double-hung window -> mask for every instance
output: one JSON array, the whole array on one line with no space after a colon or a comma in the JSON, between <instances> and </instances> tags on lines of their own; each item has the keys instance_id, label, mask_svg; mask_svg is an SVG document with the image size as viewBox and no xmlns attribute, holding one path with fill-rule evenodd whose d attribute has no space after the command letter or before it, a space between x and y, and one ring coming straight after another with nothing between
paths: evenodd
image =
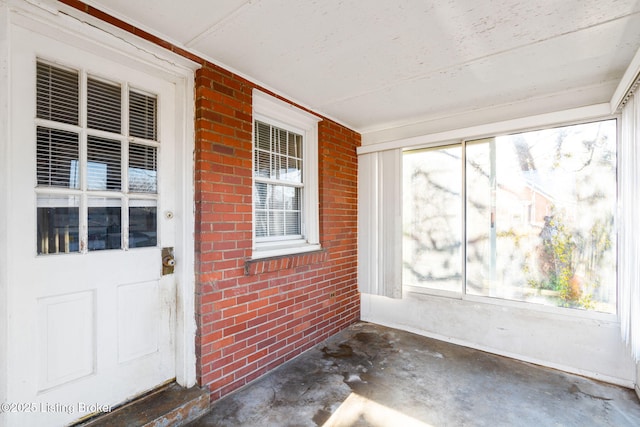
<instances>
[{"instance_id":1,"label":"double-hung window","mask_svg":"<svg viewBox=\"0 0 640 427\"><path fill-rule=\"evenodd\" d=\"M317 118L299 109L258 91L254 91L253 100L253 244L253 258L259 258L305 252L319 249L318 222L318 191Z\"/></svg>"}]
</instances>

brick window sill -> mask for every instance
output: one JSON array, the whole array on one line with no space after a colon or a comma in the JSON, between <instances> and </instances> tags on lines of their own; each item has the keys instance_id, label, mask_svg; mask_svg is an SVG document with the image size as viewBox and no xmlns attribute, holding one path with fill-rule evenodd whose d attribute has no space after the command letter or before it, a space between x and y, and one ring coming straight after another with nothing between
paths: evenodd
<instances>
[{"instance_id":1,"label":"brick window sill","mask_svg":"<svg viewBox=\"0 0 640 427\"><path fill-rule=\"evenodd\" d=\"M323 249L321 250L297 254L286 255L254 259L247 259L245 262L245 275L249 276L297 268L303 266L321 263L326 261L327 257L327 251Z\"/></svg>"}]
</instances>

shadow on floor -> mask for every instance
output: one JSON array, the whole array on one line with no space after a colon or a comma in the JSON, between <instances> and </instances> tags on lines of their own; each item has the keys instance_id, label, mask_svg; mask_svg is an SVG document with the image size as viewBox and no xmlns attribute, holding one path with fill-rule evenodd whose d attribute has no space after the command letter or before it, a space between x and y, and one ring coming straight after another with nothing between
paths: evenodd
<instances>
[{"instance_id":1,"label":"shadow on floor","mask_svg":"<svg viewBox=\"0 0 640 427\"><path fill-rule=\"evenodd\" d=\"M213 404L209 413L188 426L402 426L583 426L640 426L640 403L632 390L537 366L401 331L367 323L358 323L235 393Z\"/></svg>"}]
</instances>

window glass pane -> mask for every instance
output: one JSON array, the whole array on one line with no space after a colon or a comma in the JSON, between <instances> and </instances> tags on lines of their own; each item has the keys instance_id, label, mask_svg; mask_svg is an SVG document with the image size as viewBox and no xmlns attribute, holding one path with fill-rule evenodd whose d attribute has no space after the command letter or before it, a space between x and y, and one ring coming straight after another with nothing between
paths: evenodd
<instances>
[{"instance_id":1,"label":"window glass pane","mask_svg":"<svg viewBox=\"0 0 640 427\"><path fill-rule=\"evenodd\" d=\"M270 162L269 178L276 180L280 179L280 170L282 162L281 156L279 155L282 144L282 137L286 137L283 130L276 128L272 127L270 135L271 135L271 147L270 151L271 155ZM286 144L286 138L285 141Z\"/></svg>"},{"instance_id":2,"label":"window glass pane","mask_svg":"<svg viewBox=\"0 0 640 427\"><path fill-rule=\"evenodd\" d=\"M301 159L302 157L302 136L294 133L290 133L289 136L287 154L290 158Z\"/></svg>"},{"instance_id":3,"label":"window glass pane","mask_svg":"<svg viewBox=\"0 0 640 427\"><path fill-rule=\"evenodd\" d=\"M290 182L302 183L302 136L286 130L271 126L262 122L256 121L255 127L254 156L254 176L259 177Z\"/></svg>"},{"instance_id":4,"label":"window glass pane","mask_svg":"<svg viewBox=\"0 0 640 427\"><path fill-rule=\"evenodd\" d=\"M280 186L261 183L256 183L256 192L254 195L255 205L256 237L299 237L301 233L301 189L296 187Z\"/></svg>"},{"instance_id":5,"label":"window glass pane","mask_svg":"<svg viewBox=\"0 0 640 427\"><path fill-rule=\"evenodd\" d=\"M40 195L37 199L37 254L46 254L69 253L79 251L79 197L73 196L50 196Z\"/></svg>"},{"instance_id":6,"label":"window glass pane","mask_svg":"<svg viewBox=\"0 0 640 427\"><path fill-rule=\"evenodd\" d=\"M287 150L288 138L288 133L286 130L274 127L272 127L272 147L271 149L274 154L286 154Z\"/></svg>"},{"instance_id":7,"label":"window glass pane","mask_svg":"<svg viewBox=\"0 0 640 427\"><path fill-rule=\"evenodd\" d=\"M616 121L600 122L524 133L471 143L467 147L467 293L565 307L579 308L614 313L616 305L616 249L614 222L616 199Z\"/></svg>"},{"instance_id":8,"label":"window glass pane","mask_svg":"<svg viewBox=\"0 0 640 427\"><path fill-rule=\"evenodd\" d=\"M255 230L256 237L268 237L268 215L266 210L256 210L255 215Z\"/></svg>"},{"instance_id":9,"label":"window glass pane","mask_svg":"<svg viewBox=\"0 0 640 427\"><path fill-rule=\"evenodd\" d=\"M106 190L121 191L121 146L120 141L101 138L89 135L87 147L87 188L90 190Z\"/></svg>"},{"instance_id":10,"label":"window glass pane","mask_svg":"<svg viewBox=\"0 0 640 427\"><path fill-rule=\"evenodd\" d=\"M255 121L254 126L254 224L256 237L261 238L261 242L273 240L301 239L302 229L302 217L301 200L303 192L303 184L302 171L303 167L302 150L303 139L302 135L259 121Z\"/></svg>"},{"instance_id":11,"label":"window glass pane","mask_svg":"<svg viewBox=\"0 0 640 427\"><path fill-rule=\"evenodd\" d=\"M461 292L462 269L461 250L462 169L461 146L433 149L406 153L403 158L403 284L457 292Z\"/></svg>"},{"instance_id":12,"label":"window glass pane","mask_svg":"<svg viewBox=\"0 0 640 427\"><path fill-rule=\"evenodd\" d=\"M277 154L273 154L271 162L272 162L271 175L270 177L275 180L284 179L283 174L286 170L287 161L286 157Z\"/></svg>"},{"instance_id":13,"label":"window glass pane","mask_svg":"<svg viewBox=\"0 0 640 427\"><path fill-rule=\"evenodd\" d=\"M264 178L269 178L271 173L271 161L270 163L271 156L268 152L260 150L255 151L255 157L254 161L255 165L254 176Z\"/></svg>"},{"instance_id":14,"label":"window glass pane","mask_svg":"<svg viewBox=\"0 0 640 427\"><path fill-rule=\"evenodd\" d=\"M157 189L157 148L153 147L135 144L130 144L129 151L129 166L128 170L129 188L129 192L146 193L156 193Z\"/></svg>"},{"instance_id":15,"label":"window glass pane","mask_svg":"<svg viewBox=\"0 0 640 427\"><path fill-rule=\"evenodd\" d=\"M269 211L268 218L268 225L269 229L268 232L270 237L279 236L285 236L285 215L283 211Z\"/></svg>"},{"instance_id":16,"label":"window glass pane","mask_svg":"<svg viewBox=\"0 0 640 427\"><path fill-rule=\"evenodd\" d=\"M482 294L486 283L484 278L486 274L484 270L487 255L489 251L489 238L491 227L491 177L491 163L489 157L489 145L494 140L487 140L486 142L468 143L466 147L466 228L467 239L466 252L467 261L466 268L466 292L470 294Z\"/></svg>"},{"instance_id":17,"label":"window glass pane","mask_svg":"<svg viewBox=\"0 0 640 427\"><path fill-rule=\"evenodd\" d=\"M268 193L269 208L272 210L280 210L284 209L284 187L280 186L270 185L268 188L269 192Z\"/></svg>"},{"instance_id":18,"label":"window glass pane","mask_svg":"<svg viewBox=\"0 0 640 427\"><path fill-rule=\"evenodd\" d=\"M79 188L79 175L78 171L79 145L78 135L76 133L39 127L37 129L37 181L39 186L45 186L71 188L75 189Z\"/></svg>"},{"instance_id":19,"label":"window glass pane","mask_svg":"<svg viewBox=\"0 0 640 427\"><path fill-rule=\"evenodd\" d=\"M282 151L283 155L279 156L278 171L279 180L280 179L284 181L300 183L302 182L302 165L301 152L302 136L290 132L286 132L286 147L283 143Z\"/></svg>"},{"instance_id":20,"label":"window glass pane","mask_svg":"<svg viewBox=\"0 0 640 427\"><path fill-rule=\"evenodd\" d=\"M70 124L77 125L79 121L79 77L77 72L66 70L42 63L38 61L37 66L37 101L36 106L38 118L43 119Z\"/></svg>"},{"instance_id":21,"label":"window glass pane","mask_svg":"<svg viewBox=\"0 0 640 427\"><path fill-rule=\"evenodd\" d=\"M288 211L296 211L300 209L300 189L295 187L283 187L283 199L284 209Z\"/></svg>"},{"instance_id":22,"label":"window glass pane","mask_svg":"<svg viewBox=\"0 0 640 427\"><path fill-rule=\"evenodd\" d=\"M287 172L283 179L289 182L302 183L302 160L293 158L288 158L288 165Z\"/></svg>"},{"instance_id":23,"label":"window glass pane","mask_svg":"<svg viewBox=\"0 0 640 427\"><path fill-rule=\"evenodd\" d=\"M254 200L254 204L256 209L263 210L267 208L268 185L265 183L255 182Z\"/></svg>"},{"instance_id":24,"label":"window glass pane","mask_svg":"<svg viewBox=\"0 0 640 427\"><path fill-rule=\"evenodd\" d=\"M257 120L255 123L254 148L254 176L265 178L269 178L271 169L271 157L270 126Z\"/></svg>"},{"instance_id":25,"label":"window glass pane","mask_svg":"<svg viewBox=\"0 0 640 427\"><path fill-rule=\"evenodd\" d=\"M89 251L111 249L119 249L122 247L121 238L121 203L120 199L95 198L88 198L88 247Z\"/></svg>"},{"instance_id":26,"label":"window glass pane","mask_svg":"<svg viewBox=\"0 0 640 427\"><path fill-rule=\"evenodd\" d=\"M121 89L120 85L106 82L92 78L88 78L87 83L87 125L89 128L116 133L121 133Z\"/></svg>"},{"instance_id":27,"label":"window glass pane","mask_svg":"<svg viewBox=\"0 0 640 427\"><path fill-rule=\"evenodd\" d=\"M286 235L290 236L299 235L301 234L300 221L300 212L285 212L285 225L284 229Z\"/></svg>"},{"instance_id":28,"label":"window glass pane","mask_svg":"<svg viewBox=\"0 0 640 427\"><path fill-rule=\"evenodd\" d=\"M295 236L301 234L301 222L300 199L300 189L293 187L283 187L284 210L285 214L284 221L285 219L284 232L286 236Z\"/></svg>"},{"instance_id":29,"label":"window glass pane","mask_svg":"<svg viewBox=\"0 0 640 427\"><path fill-rule=\"evenodd\" d=\"M157 245L157 212L156 201L140 200L131 200L129 210L129 248L148 247Z\"/></svg>"},{"instance_id":30,"label":"window glass pane","mask_svg":"<svg viewBox=\"0 0 640 427\"><path fill-rule=\"evenodd\" d=\"M271 139L270 134L271 130L271 126L265 123L256 120L255 125L255 148L259 150L267 151L267 152L271 151Z\"/></svg>"},{"instance_id":31,"label":"window glass pane","mask_svg":"<svg viewBox=\"0 0 640 427\"><path fill-rule=\"evenodd\" d=\"M157 97L132 91L129 94L129 135L150 140L157 140Z\"/></svg>"}]
</instances>

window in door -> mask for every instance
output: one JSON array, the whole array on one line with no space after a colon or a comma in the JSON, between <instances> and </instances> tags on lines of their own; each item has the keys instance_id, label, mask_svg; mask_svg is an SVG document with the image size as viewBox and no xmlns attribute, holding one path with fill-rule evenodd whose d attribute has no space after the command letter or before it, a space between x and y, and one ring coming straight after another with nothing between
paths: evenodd
<instances>
[{"instance_id":1,"label":"window in door","mask_svg":"<svg viewBox=\"0 0 640 427\"><path fill-rule=\"evenodd\" d=\"M157 189L158 153L157 96L137 89L122 81L111 81L80 70L68 68L42 61L37 62L36 139L37 254L54 254L157 246L157 214L158 198Z\"/></svg>"}]
</instances>

